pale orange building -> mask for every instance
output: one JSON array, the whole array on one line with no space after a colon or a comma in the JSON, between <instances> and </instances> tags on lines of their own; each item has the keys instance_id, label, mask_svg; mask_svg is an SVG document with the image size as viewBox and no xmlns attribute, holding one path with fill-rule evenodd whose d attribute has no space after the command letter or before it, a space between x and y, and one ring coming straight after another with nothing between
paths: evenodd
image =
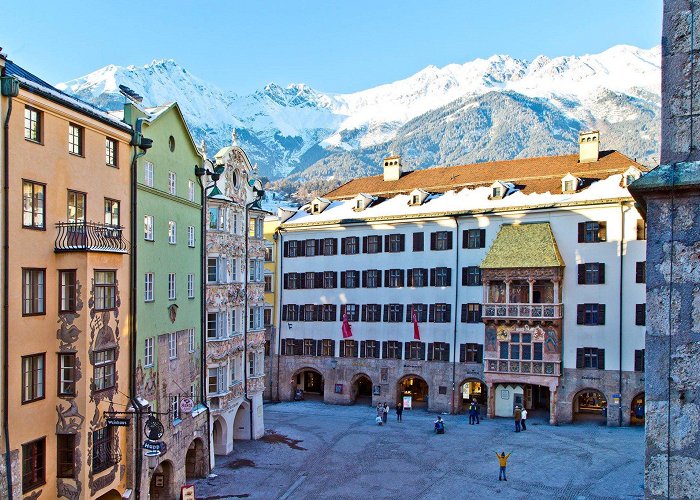
<instances>
[{"instance_id":1,"label":"pale orange building","mask_svg":"<svg viewBox=\"0 0 700 500\"><path fill-rule=\"evenodd\" d=\"M125 412L129 403L129 308L130 286L129 260L131 127L104 112L72 98L7 60L3 74L20 84L17 96L3 86L2 121L10 112L7 143L8 197L6 201L9 245L7 254L7 327L2 333L8 337L7 401L13 498L121 498L126 489L127 428L106 424L111 412Z\"/></svg>"}]
</instances>

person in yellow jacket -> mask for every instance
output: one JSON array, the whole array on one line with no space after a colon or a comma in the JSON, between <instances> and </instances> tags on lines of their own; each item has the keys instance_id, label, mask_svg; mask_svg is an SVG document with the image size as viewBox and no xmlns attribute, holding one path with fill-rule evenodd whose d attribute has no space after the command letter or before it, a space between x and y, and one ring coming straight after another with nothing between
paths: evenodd
<instances>
[{"instance_id":1,"label":"person in yellow jacket","mask_svg":"<svg viewBox=\"0 0 700 500\"><path fill-rule=\"evenodd\" d=\"M507 461L511 454L512 453L508 453L507 456L503 450L500 454L496 453L499 463L500 468L499 475L499 481L503 480L507 481L506 475L506 471Z\"/></svg>"}]
</instances>

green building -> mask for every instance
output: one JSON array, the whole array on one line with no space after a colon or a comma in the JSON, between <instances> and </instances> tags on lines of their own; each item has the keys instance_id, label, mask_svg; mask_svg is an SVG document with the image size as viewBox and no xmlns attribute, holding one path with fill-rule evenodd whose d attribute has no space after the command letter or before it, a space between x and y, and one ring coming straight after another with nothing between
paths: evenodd
<instances>
[{"instance_id":1,"label":"green building","mask_svg":"<svg viewBox=\"0 0 700 500\"><path fill-rule=\"evenodd\" d=\"M139 498L178 498L182 487L190 479L207 475L209 467L208 413L202 399L202 345L201 341L202 311L201 277L202 249L202 190L193 169L203 164L203 157L194 142L177 102L148 109L130 101L124 108L124 120L138 130L140 123L142 135L154 143L144 156L137 159L136 172L136 239L133 243L136 253L135 289L136 325L134 377L136 400L141 408L141 425L134 426L135 457L133 475ZM163 424L164 434L160 440L165 446L160 456L144 457L142 428L149 411Z\"/></svg>"}]
</instances>

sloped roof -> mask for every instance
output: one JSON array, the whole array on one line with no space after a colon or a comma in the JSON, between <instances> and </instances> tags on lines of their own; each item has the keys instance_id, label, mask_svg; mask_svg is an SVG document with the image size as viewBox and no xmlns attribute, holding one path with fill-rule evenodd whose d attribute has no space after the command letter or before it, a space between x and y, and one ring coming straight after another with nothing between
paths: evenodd
<instances>
[{"instance_id":1,"label":"sloped roof","mask_svg":"<svg viewBox=\"0 0 700 500\"><path fill-rule=\"evenodd\" d=\"M480 267L484 269L558 267L563 267L564 263L559 251L549 223L526 223L528 224L506 225L502 226Z\"/></svg>"},{"instance_id":2,"label":"sloped roof","mask_svg":"<svg viewBox=\"0 0 700 500\"><path fill-rule=\"evenodd\" d=\"M404 173L397 181L384 181L383 175L354 179L324 195L328 199L334 200L351 198L360 193L385 196L410 193L414 189L418 188L431 192L444 192L465 187L490 186L494 181L511 182L518 189L527 194L532 193L561 192L561 178L569 172L583 180L581 188L587 187L594 181L606 178L615 173L623 173L631 164L646 172L647 168L617 151L601 151L598 162L578 163L579 154L518 159L514 160L488 162L448 167L437 167Z\"/></svg>"}]
</instances>

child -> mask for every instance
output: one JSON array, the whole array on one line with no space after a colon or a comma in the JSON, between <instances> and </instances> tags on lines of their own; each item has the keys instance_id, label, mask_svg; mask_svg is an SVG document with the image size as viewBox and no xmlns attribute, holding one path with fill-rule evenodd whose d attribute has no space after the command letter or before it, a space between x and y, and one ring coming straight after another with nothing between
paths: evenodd
<instances>
[{"instance_id":1,"label":"child","mask_svg":"<svg viewBox=\"0 0 700 500\"><path fill-rule=\"evenodd\" d=\"M499 475L499 481L503 480L507 481L506 472L507 460L512 453L508 453L507 456L503 450L500 455L496 451L496 455L498 459L500 468Z\"/></svg>"}]
</instances>

